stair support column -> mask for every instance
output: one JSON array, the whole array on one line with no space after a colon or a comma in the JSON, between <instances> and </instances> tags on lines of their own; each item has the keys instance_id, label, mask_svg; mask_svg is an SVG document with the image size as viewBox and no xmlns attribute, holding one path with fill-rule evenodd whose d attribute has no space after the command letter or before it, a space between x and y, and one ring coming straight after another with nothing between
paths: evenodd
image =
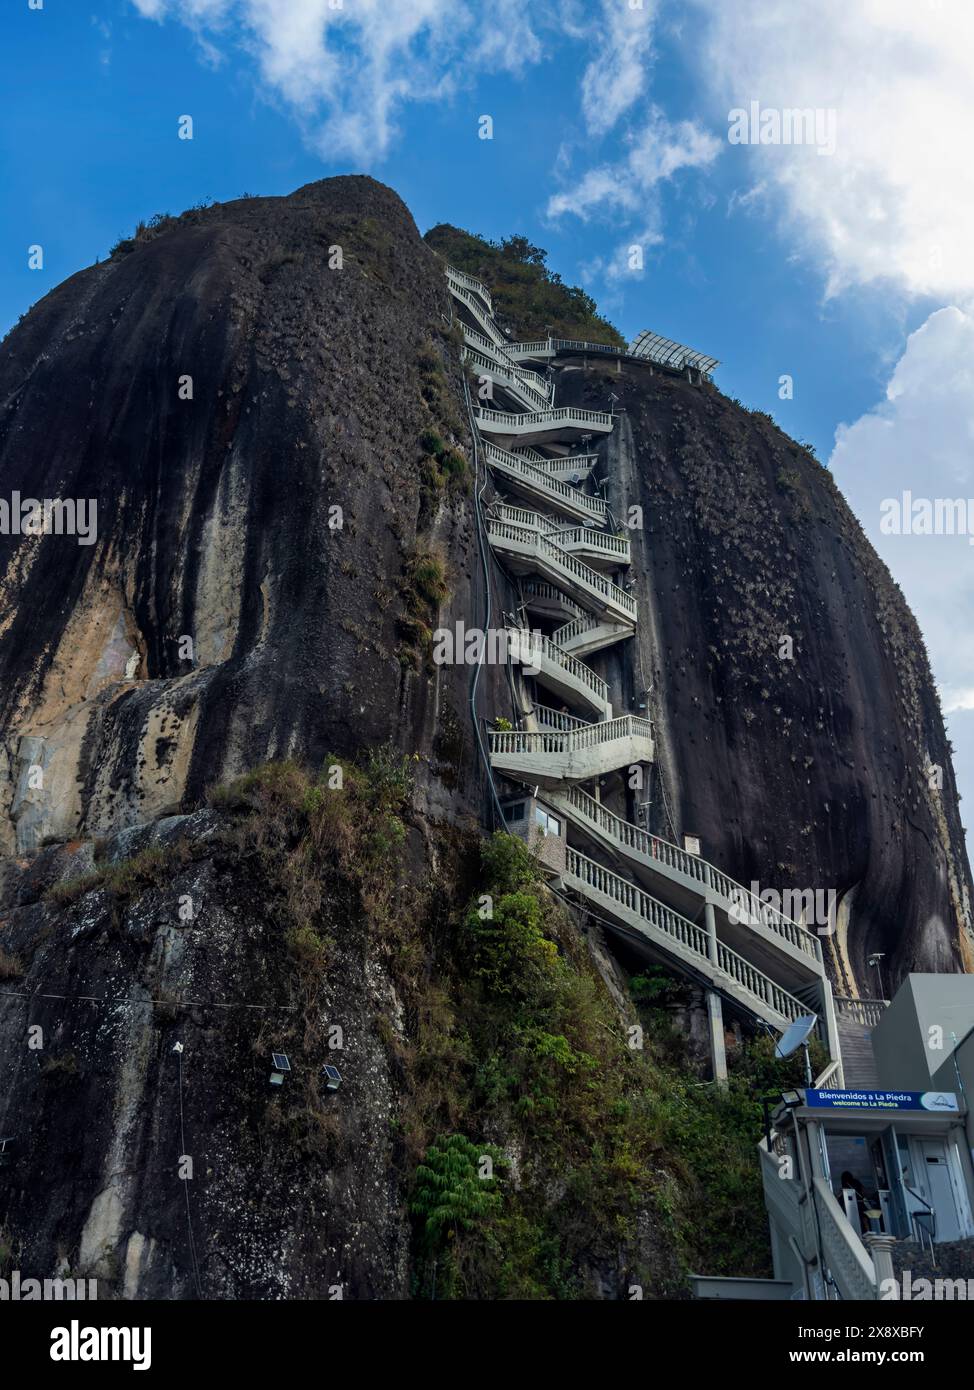
<instances>
[{"instance_id":1,"label":"stair support column","mask_svg":"<svg viewBox=\"0 0 974 1390\"><path fill-rule=\"evenodd\" d=\"M705 990L710 1047L710 1053L713 1079L720 1087L727 1084L727 1068L722 1003L720 995L712 990ZM707 932L708 956L714 967L718 965L717 937L715 915L713 906L708 900L704 906L705 923Z\"/></svg>"},{"instance_id":2,"label":"stair support column","mask_svg":"<svg viewBox=\"0 0 974 1390\"><path fill-rule=\"evenodd\" d=\"M712 990L706 990L705 993L709 1033L711 1062L713 1079L720 1088L726 1086L728 1077L727 1070L721 995Z\"/></svg>"}]
</instances>

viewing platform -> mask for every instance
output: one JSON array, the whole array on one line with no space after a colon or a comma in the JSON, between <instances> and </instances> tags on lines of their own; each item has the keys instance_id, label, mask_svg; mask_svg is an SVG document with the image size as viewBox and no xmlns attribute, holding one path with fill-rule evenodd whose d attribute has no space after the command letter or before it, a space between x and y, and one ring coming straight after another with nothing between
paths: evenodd
<instances>
[{"instance_id":1,"label":"viewing platform","mask_svg":"<svg viewBox=\"0 0 974 1390\"><path fill-rule=\"evenodd\" d=\"M511 440L531 439L535 444L567 439L578 433L610 433L613 427L611 413L564 407L532 411L516 414L477 407L476 412L477 422L482 432Z\"/></svg>"},{"instance_id":2,"label":"viewing platform","mask_svg":"<svg viewBox=\"0 0 974 1390\"><path fill-rule=\"evenodd\" d=\"M550 787L562 782L585 781L618 769L653 761L653 744L650 721L628 715L563 731L554 730L490 732L490 763L497 770L518 780Z\"/></svg>"}]
</instances>

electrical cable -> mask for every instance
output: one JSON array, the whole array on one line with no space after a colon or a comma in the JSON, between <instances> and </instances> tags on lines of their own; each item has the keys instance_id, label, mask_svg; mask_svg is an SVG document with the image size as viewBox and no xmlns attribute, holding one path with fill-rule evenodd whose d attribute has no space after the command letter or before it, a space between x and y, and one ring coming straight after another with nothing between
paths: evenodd
<instances>
[{"instance_id":1,"label":"electrical cable","mask_svg":"<svg viewBox=\"0 0 974 1390\"><path fill-rule=\"evenodd\" d=\"M189 1193L189 1178L183 1176L182 1181L184 1185L189 1243L194 1277L199 1298L203 1300L192 1220ZM180 1132L180 1162L188 1156L186 1147L183 1096L183 1049L180 1043L177 1054L178 1060L178 1077Z\"/></svg>"}]
</instances>

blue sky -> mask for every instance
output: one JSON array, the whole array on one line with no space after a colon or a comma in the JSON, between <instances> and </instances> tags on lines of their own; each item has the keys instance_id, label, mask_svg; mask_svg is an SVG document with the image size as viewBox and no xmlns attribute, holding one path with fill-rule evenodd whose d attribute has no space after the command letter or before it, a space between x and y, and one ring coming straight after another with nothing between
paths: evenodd
<instances>
[{"instance_id":1,"label":"blue sky","mask_svg":"<svg viewBox=\"0 0 974 1390\"><path fill-rule=\"evenodd\" d=\"M974 9L966 0L906 4L905 0L663 0L400 0L42 0L6 0L1 61L8 116L0 130L5 176L0 189L0 331L8 328L56 283L102 256L143 217L244 193L283 194L308 181L340 172L370 172L402 195L422 231L441 220L496 238L518 231L549 250L549 263L570 282L583 283L628 338L645 326L722 358L717 380L727 393L771 413L793 437L811 442L835 474L920 616L945 700L963 782L974 799L974 551L964 537L884 537L878 527L880 501L904 488L974 498L969 451L974 434L974 373L958 367L973 345L972 177ZM835 153L804 145L730 143L728 113L755 100L771 110L793 106L837 113ZM44 270L28 270L27 247L44 246ZM177 139L178 117L193 115L194 140ZM478 119L492 116L493 139L478 139ZM783 373L794 379L794 399L778 398ZM643 250L643 270L625 264L632 244ZM933 429L924 401L938 399Z\"/></svg>"}]
</instances>

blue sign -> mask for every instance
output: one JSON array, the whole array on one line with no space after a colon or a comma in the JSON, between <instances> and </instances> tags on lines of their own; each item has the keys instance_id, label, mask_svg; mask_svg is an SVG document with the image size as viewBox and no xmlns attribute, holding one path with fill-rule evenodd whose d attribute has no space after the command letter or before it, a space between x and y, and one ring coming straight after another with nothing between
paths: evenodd
<instances>
[{"instance_id":1,"label":"blue sign","mask_svg":"<svg viewBox=\"0 0 974 1390\"><path fill-rule=\"evenodd\" d=\"M956 1094L945 1092L922 1092L863 1090L825 1090L807 1089L804 1094L807 1106L819 1108L893 1111L916 1110L950 1113L959 1113L959 1108Z\"/></svg>"}]
</instances>

